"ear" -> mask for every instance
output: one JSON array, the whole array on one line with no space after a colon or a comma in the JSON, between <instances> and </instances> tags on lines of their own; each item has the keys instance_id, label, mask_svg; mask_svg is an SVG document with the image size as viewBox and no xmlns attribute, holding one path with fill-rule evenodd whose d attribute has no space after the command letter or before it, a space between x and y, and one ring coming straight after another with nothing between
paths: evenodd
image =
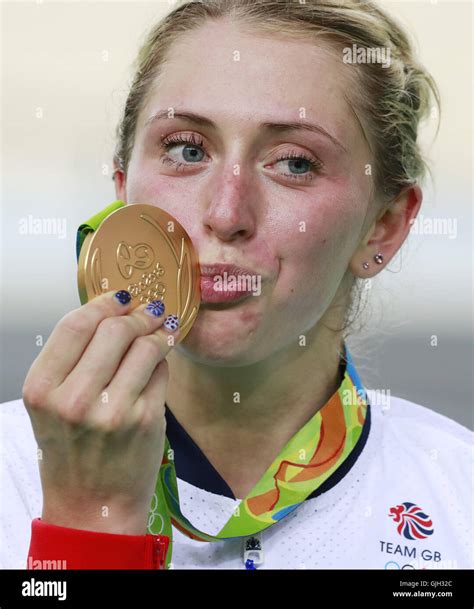
<instances>
[{"instance_id":1,"label":"ear","mask_svg":"<svg viewBox=\"0 0 474 609\"><path fill-rule=\"evenodd\" d=\"M382 270L398 251L404 242L410 230L411 226L419 211L423 196L421 188L416 184L405 189L387 206L373 223L351 259L349 266L350 270L355 276L363 278L372 277ZM377 263L373 257L380 253L383 259L381 263ZM364 263L368 264L368 268L364 268Z\"/></svg>"},{"instance_id":2,"label":"ear","mask_svg":"<svg viewBox=\"0 0 474 609\"><path fill-rule=\"evenodd\" d=\"M125 175L123 171L114 161L114 172L113 179L115 183L115 191L117 200L121 200L127 203L126 198L126 179Z\"/></svg>"}]
</instances>

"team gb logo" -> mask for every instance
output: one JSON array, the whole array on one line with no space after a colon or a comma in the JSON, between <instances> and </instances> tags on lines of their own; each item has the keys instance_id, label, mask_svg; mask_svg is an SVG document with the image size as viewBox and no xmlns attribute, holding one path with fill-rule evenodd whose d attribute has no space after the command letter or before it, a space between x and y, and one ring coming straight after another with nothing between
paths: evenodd
<instances>
[{"instance_id":1,"label":"team gb logo","mask_svg":"<svg viewBox=\"0 0 474 609\"><path fill-rule=\"evenodd\" d=\"M415 503L405 502L400 505L390 508L388 515L397 523L397 530L399 534L410 540L424 539L433 534L434 530L431 518Z\"/></svg>"}]
</instances>

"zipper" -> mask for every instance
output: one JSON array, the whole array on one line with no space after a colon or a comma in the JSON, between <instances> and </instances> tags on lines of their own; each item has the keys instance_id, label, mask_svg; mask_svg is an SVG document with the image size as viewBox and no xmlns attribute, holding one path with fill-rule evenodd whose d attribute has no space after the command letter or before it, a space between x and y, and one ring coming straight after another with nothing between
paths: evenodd
<instances>
[{"instance_id":1,"label":"zipper","mask_svg":"<svg viewBox=\"0 0 474 609\"><path fill-rule=\"evenodd\" d=\"M153 568L157 570L163 570L165 567L165 562L168 545L165 540L162 536L153 536Z\"/></svg>"}]
</instances>

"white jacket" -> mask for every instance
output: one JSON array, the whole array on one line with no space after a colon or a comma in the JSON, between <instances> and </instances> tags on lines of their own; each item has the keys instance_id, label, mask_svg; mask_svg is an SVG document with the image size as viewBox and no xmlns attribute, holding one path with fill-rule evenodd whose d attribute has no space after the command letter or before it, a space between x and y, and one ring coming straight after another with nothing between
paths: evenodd
<instances>
[{"instance_id":1,"label":"white jacket","mask_svg":"<svg viewBox=\"0 0 474 609\"><path fill-rule=\"evenodd\" d=\"M377 405L378 399L370 400L370 426L366 442L349 470L342 476L335 472L319 495L306 501L286 517L260 534L263 562L256 568L279 569L387 569L438 568L470 569L474 568L472 513L473 500L472 432L455 422L420 405L392 396L388 407ZM42 516L42 494L37 459L37 447L28 415L21 399L0 405L0 569L22 569L26 567L32 519ZM174 435L173 447L182 513L198 528L212 534L220 530L240 501L218 488L227 486L172 415L167 410L168 432ZM209 568L244 569L244 539L233 539L215 542L197 542L173 529L172 568Z\"/></svg>"}]
</instances>

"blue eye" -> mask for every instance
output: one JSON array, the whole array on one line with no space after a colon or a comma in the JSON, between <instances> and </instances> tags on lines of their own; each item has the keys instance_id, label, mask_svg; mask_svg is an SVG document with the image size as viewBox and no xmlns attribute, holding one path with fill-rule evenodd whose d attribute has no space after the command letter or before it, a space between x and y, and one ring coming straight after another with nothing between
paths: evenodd
<instances>
[{"instance_id":1,"label":"blue eye","mask_svg":"<svg viewBox=\"0 0 474 609\"><path fill-rule=\"evenodd\" d=\"M290 159L289 161L289 165L290 169L292 167L296 169L296 173L304 173L309 170L311 166L308 160L304 159ZM303 167L300 166L303 165Z\"/></svg>"},{"instance_id":2,"label":"blue eye","mask_svg":"<svg viewBox=\"0 0 474 609\"><path fill-rule=\"evenodd\" d=\"M184 148L182 149L183 157L186 162L192 163L195 161L200 162L205 154L202 149L199 151L203 144L202 138L198 141L193 134L185 136L180 134L176 136L171 136L162 140L162 147L167 151L176 146L184 145ZM165 158L163 162L168 162L180 166L184 164L170 158Z\"/></svg>"},{"instance_id":3,"label":"blue eye","mask_svg":"<svg viewBox=\"0 0 474 609\"><path fill-rule=\"evenodd\" d=\"M190 161L196 160L200 161L204 155L202 149L200 152L197 147L192 147L188 145L185 145L183 149L183 155L185 159L185 160ZM201 153L201 158L200 158L195 159L197 155L199 157L199 153ZM189 158L186 158L186 153L189 154Z\"/></svg>"},{"instance_id":4,"label":"blue eye","mask_svg":"<svg viewBox=\"0 0 474 609\"><path fill-rule=\"evenodd\" d=\"M184 163L170 157L164 157L161 163L174 165L176 169L184 171L189 165L203 161L205 153L203 149L203 140L192 133L187 135L180 134L162 138L161 145L167 152L176 146L183 146L182 151ZM292 151L285 156L279 158L275 163L287 161L290 169L290 173L283 173L282 175L291 179L303 181L313 179L315 175L324 165L317 159L309 157L302 153Z\"/></svg>"},{"instance_id":5,"label":"blue eye","mask_svg":"<svg viewBox=\"0 0 474 609\"><path fill-rule=\"evenodd\" d=\"M318 160L306 156L306 155L292 151L285 156L279 158L275 163L288 161L288 167L295 170L295 173L283 174L287 177L298 180L311 180L314 176L322 167L322 163Z\"/></svg>"}]
</instances>

